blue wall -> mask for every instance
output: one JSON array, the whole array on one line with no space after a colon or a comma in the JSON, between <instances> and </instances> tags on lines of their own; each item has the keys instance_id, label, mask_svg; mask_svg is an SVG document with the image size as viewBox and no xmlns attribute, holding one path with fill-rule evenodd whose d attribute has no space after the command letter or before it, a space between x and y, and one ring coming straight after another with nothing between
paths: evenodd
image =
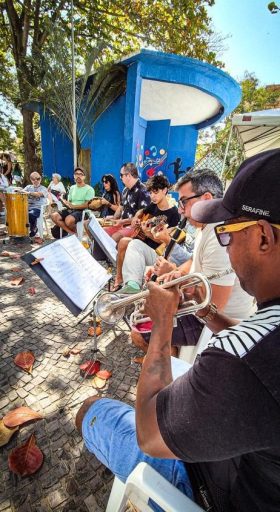
<instances>
[{"instance_id":1,"label":"blue wall","mask_svg":"<svg viewBox=\"0 0 280 512\"><path fill-rule=\"evenodd\" d=\"M150 177L160 172L166 175L166 160L169 146L169 142L170 120L164 120L160 121L148 121L145 140L144 153L143 166L140 167L141 171L142 180L145 181Z\"/></svg>"},{"instance_id":2,"label":"blue wall","mask_svg":"<svg viewBox=\"0 0 280 512\"><path fill-rule=\"evenodd\" d=\"M111 173L119 179L119 174L120 168L123 162L123 139L124 127L125 105L125 96L120 96L98 120L94 126L93 134L88 145L87 141L81 146L85 148L91 147L91 162L92 166L91 173L91 184L96 184L104 173Z\"/></svg>"},{"instance_id":3,"label":"blue wall","mask_svg":"<svg viewBox=\"0 0 280 512\"><path fill-rule=\"evenodd\" d=\"M191 126L170 126L169 147L167 164L174 162L177 157L180 157L182 160L182 165L180 170L186 169L186 167L193 166L195 158L196 146L197 142L198 132L195 127ZM167 170L166 174L172 184L175 182L175 176L173 170L173 166L170 166Z\"/></svg>"},{"instance_id":4,"label":"blue wall","mask_svg":"<svg viewBox=\"0 0 280 512\"><path fill-rule=\"evenodd\" d=\"M42 152L43 174L50 177L53 172L57 172L65 177L73 177L73 149L72 142L59 128L52 118L47 114L41 113L40 118Z\"/></svg>"}]
</instances>

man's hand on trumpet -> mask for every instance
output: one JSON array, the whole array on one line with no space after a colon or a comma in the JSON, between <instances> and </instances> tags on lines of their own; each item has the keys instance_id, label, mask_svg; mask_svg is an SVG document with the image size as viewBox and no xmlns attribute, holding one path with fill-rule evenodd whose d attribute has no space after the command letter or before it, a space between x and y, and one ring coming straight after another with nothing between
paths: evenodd
<instances>
[{"instance_id":1,"label":"man's hand on trumpet","mask_svg":"<svg viewBox=\"0 0 280 512\"><path fill-rule=\"evenodd\" d=\"M180 292L178 286L166 289L161 288L157 283L149 282L148 285L149 294L146 299L143 307L141 312L148 315L153 322L153 327L159 326L163 327L166 323L170 323L177 312L180 299Z\"/></svg>"}]
</instances>

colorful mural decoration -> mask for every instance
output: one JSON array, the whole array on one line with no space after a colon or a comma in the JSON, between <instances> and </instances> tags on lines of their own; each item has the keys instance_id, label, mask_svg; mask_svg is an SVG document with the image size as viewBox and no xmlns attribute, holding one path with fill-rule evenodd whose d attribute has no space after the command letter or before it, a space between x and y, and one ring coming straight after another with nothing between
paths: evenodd
<instances>
[{"instance_id":1,"label":"colorful mural decoration","mask_svg":"<svg viewBox=\"0 0 280 512\"><path fill-rule=\"evenodd\" d=\"M163 174L165 167L165 162L167 158L167 151L163 148L158 150L156 146L152 145L149 149L145 149L143 159L141 159L139 167L141 168L142 179L147 179L157 174Z\"/></svg>"}]
</instances>

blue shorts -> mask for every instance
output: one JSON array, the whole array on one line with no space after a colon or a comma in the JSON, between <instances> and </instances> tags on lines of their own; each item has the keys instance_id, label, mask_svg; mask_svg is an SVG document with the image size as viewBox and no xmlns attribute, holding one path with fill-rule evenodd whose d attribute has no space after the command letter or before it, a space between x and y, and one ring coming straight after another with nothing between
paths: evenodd
<instances>
[{"instance_id":1,"label":"blue shorts","mask_svg":"<svg viewBox=\"0 0 280 512\"><path fill-rule=\"evenodd\" d=\"M85 445L89 451L93 454L122 481L125 482L127 478L139 462L146 462L182 492L193 500L193 494L188 474L185 466L183 462L175 459L162 459L150 457L142 452L138 445L136 436L135 411L132 407L122 402L116 400L104 398L96 401L89 409L85 415L82 425L82 433ZM156 510L161 510L158 506Z\"/></svg>"}]
</instances>

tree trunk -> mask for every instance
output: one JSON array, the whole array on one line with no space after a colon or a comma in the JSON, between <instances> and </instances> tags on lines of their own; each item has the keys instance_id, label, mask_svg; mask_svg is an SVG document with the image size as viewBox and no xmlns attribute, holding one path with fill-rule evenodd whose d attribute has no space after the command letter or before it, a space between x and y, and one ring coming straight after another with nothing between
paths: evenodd
<instances>
[{"instance_id":1,"label":"tree trunk","mask_svg":"<svg viewBox=\"0 0 280 512\"><path fill-rule=\"evenodd\" d=\"M32 172L36 171L40 173L40 175L42 171L41 166L41 161L36 152L36 144L34 131L33 126L33 122L34 112L22 108L23 124L23 135L24 157L25 162L24 179L25 182L29 182L29 177Z\"/></svg>"}]
</instances>

